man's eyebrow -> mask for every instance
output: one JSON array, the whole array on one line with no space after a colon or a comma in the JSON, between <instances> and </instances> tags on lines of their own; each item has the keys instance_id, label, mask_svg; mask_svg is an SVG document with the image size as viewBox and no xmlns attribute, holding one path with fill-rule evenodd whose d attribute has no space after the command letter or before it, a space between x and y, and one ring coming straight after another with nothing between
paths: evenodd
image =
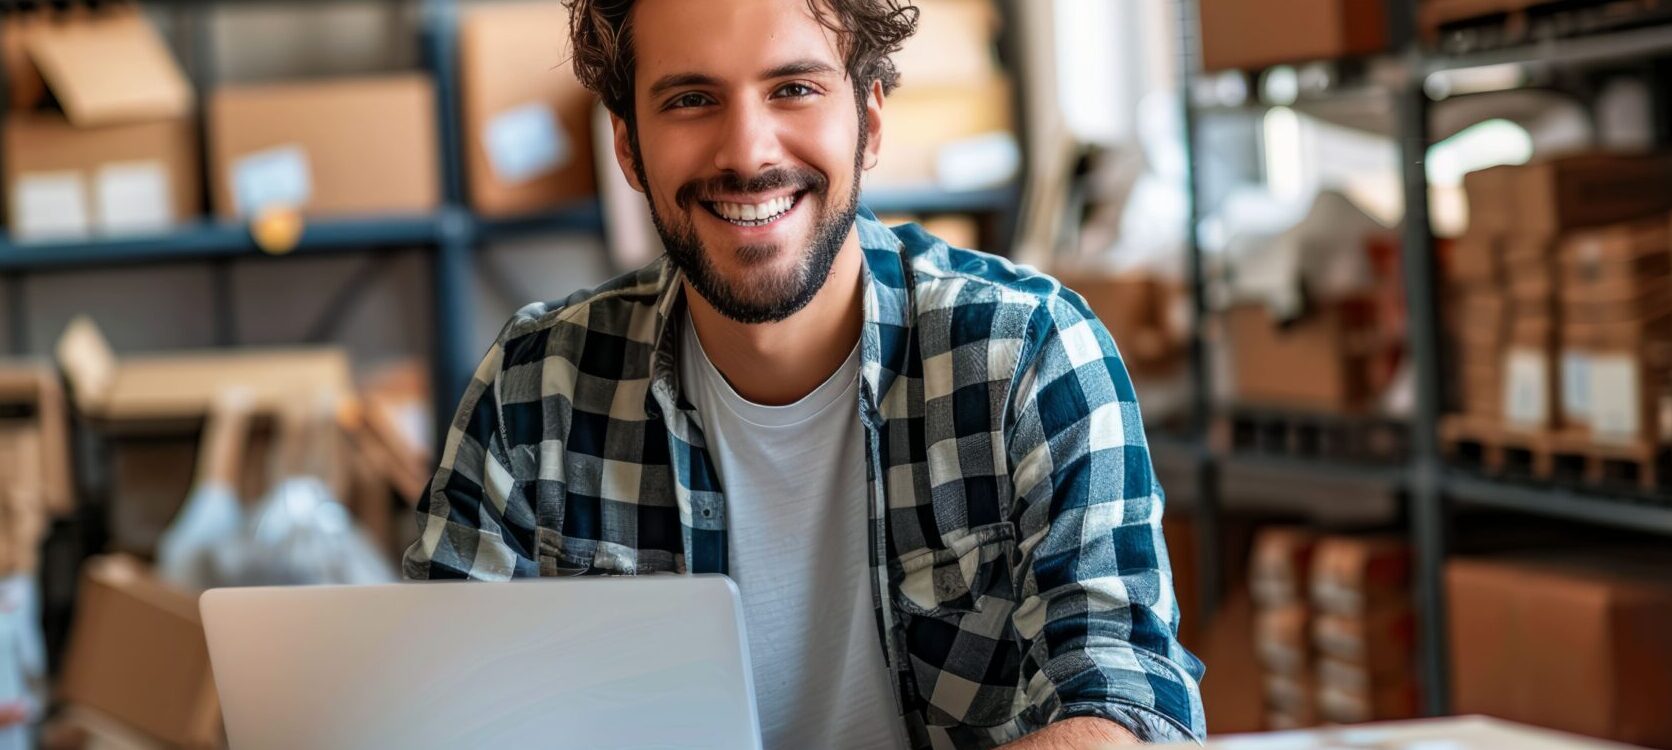
<instances>
[{"instance_id":1,"label":"man's eyebrow","mask_svg":"<svg viewBox=\"0 0 1672 750\"><path fill-rule=\"evenodd\" d=\"M811 59L804 59L782 64L767 70L761 75L762 79L774 79L798 76L828 74L841 72L834 67L822 61Z\"/></svg>"},{"instance_id":2,"label":"man's eyebrow","mask_svg":"<svg viewBox=\"0 0 1672 750\"><path fill-rule=\"evenodd\" d=\"M691 86L717 87L721 83L718 78L700 73L678 73L665 76L657 80L649 89L649 96L655 97L673 89Z\"/></svg>"}]
</instances>

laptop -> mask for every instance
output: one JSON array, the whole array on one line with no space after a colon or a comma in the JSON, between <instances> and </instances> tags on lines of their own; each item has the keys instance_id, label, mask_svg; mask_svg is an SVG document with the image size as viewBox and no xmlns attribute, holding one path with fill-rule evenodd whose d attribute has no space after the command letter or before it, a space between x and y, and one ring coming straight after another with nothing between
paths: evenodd
<instances>
[{"instance_id":1,"label":"laptop","mask_svg":"<svg viewBox=\"0 0 1672 750\"><path fill-rule=\"evenodd\" d=\"M200 607L230 746L235 750L510 747L643 749L761 747L740 599L734 583L724 576L648 576L530 580L505 583L447 582L352 586L229 588L204 592Z\"/></svg>"}]
</instances>

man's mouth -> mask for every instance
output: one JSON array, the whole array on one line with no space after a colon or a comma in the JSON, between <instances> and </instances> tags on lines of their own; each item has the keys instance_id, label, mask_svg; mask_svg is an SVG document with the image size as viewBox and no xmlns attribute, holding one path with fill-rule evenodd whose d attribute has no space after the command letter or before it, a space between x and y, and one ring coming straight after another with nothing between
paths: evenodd
<instances>
[{"instance_id":1,"label":"man's mouth","mask_svg":"<svg viewBox=\"0 0 1672 750\"><path fill-rule=\"evenodd\" d=\"M742 203L719 201L701 201L702 205L715 217L739 227L762 227L772 224L792 212L806 194L806 190L790 195L782 196L757 203Z\"/></svg>"}]
</instances>

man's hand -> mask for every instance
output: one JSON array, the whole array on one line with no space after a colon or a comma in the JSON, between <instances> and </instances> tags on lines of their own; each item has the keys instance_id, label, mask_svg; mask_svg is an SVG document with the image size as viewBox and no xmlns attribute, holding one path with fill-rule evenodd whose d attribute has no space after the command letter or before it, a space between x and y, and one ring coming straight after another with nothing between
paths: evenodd
<instances>
[{"instance_id":1,"label":"man's hand","mask_svg":"<svg viewBox=\"0 0 1672 750\"><path fill-rule=\"evenodd\" d=\"M1142 744L1138 738L1123 727L1111 721L1095 717L1076 717L1053 723L1012 743L1004 745L1000 750L1099 750L1112 747Z\"/></svg>"},{"instance_id":2,"label":"man's hand","mask_svg":"<svg viewBox=\"0 0 1672 750\"><path fill-rule=\"evenodd\" d=\"M0 729L24 723L29 720L29 709L24 703L0 703Z\"/></svg>"}]
</instances>

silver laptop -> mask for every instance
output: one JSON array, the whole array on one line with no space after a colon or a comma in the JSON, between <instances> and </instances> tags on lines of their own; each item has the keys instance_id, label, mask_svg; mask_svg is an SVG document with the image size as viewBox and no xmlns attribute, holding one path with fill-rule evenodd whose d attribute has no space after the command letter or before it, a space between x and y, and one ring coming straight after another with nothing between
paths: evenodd
<instances>
[{"instance_id":1,"label":"silver laptop","mask_svg":"<svg viewBox=\"0 0 1672 750\"><path fill-rule=\"evenodd\" d=\"M229 740L234 750L404 748L761 748L740 600L734 583L722 576L651 576L482 583L409 583L373 586L276 587L215 589L201 596L200 607Z\"/></svg>"}]
</instances>

